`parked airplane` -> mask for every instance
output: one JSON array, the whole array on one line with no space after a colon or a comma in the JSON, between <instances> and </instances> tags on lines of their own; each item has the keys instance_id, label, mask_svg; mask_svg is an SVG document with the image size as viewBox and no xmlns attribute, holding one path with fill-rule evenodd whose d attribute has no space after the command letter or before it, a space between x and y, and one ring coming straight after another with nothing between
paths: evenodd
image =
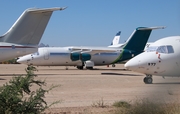
<instances>
[{"instance_id":1,"label":"parked airplane","mask_svg":"<svg viewBox=\"0 0 180 114\"><path fill-rule=\"evenodd\" d=\"M25 10L22 14L7 32L2 36L0 36L0 61L3 61L11 59L24 55L35 52L38 50L38 45L41 38L43 34L49 20L54 10L62 10L66 8L53 8L41 9L37 9L33 8L35 9L29 9Z\"/></svg>"},{"instance_id":2,"label":"parked airplane","mask_svg":"<svg viewBox=\"0 0 180 114\"><path fill-rule=\"evenodd\" d=\"M115 36L112 41L111 45L107 47L118 47L123 45L124 44L119 44L120 37L121 31L119 31ZM27 60L30 59L31 59L32 54L28 54L30 55L25 56L27 55L18 58L17 62L24 64L25 64L29 65L32 63L29 64ZM49 47L49 45L46 45L42 43L39 45L39 48L43 48L41 47L45 48L46 47L51 48L53 47ZM56 47L56 48L61 49L67 48L65 47ZM79 61L76 62L78 63L75 62L74 64L79 64ZM40 53L38 52L41 51L41 49L38 49L40 50L36 53ZM112 64L113 67L115 67L115 64ZM24 61L27 61L27 64L26 62L24 63ZM73 66L75 65L71 65L69 66ZM55 48L54 46L53 49L55 49ZM73 64L73 61L72 62L71 64ZM47 64L49 64L48 62ZM29 57L31 58L28 58ZM80 63L81 65L81 62Z\"/></svg>"},{"instance_id":3,"label":"parked airplane","mask_svg":"<svg viewBox=\"0 0 180 114\"><path fill-rule=\"evenodd\" d=\"M145 74L146 74L146 77L144 79L144 83L149 84L150 84L153 82L152 75L161 76L165 77L168 76L175 77L179 77L180 75L180 36L172 36L170 37L163 38L159 40L158 40L152 44L151 45L146 51L133 58L126 63L125 66L128 69Z\"/></svg>"},{"instance_id":4,"label":"parked airplane","mask_svg":"<svg viewBox=\"0 0 180 114\"><path fill-rule=\"evenodd\" d=\"M159 29L164 27L138 27L132 34L129 39L122 48L106 47L73 47L75 46L67 47L51 47L39 48L37 53L31 54L21 57L17 60L17 62L29 65L40 66L77 66L78 69L83 69L84 65L87 69L88 68L92 69L94 65L108 65L117 63L123 61L127 60L135 56L144 51L144 48L153 29Z\"/></svg>"},{"instance_id":5,"label":"parked airplane","mask_svg":"<svg viewBox=\"0 0 180 114\"><path fill-rule=\"evenodd\" d=\"M119 31L115 36L113 40L112 41L111 45L107 47L118 47L119 45L120 37L121 31Z\"/></svg>"}]
</instances>

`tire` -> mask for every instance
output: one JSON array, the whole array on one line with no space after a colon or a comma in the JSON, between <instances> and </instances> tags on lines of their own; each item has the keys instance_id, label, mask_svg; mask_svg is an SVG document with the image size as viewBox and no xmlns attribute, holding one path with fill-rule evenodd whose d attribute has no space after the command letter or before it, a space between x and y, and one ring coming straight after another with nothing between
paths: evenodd
<instances>
[{"instance_id":1,"label":"tire","mask_svg":"<svg viewBox=\"0 0 180 114\"><path fill-rule=\"evenodd\" d=\"M115 67L117 65L113 64L112 63L112 67Z\"/></svg>"},{"instance_id":2,"label":"tire","mask_svg":"<svg viewBox=\"0 0 180 114\"><path fill-rule=\"evenodd\" d=\"M143 81L144 81L145 84L152 84L153 80L151 77L145 77Z\"/></svg>"},{"instance_id":3,"label":"tire","mask_svg":"<svg viewBox=\"0 0 180 114\"><path fill-rule=\"evenodd\" d=\"M93 70L93 67L86 67L86 69Z\"/></svg>"},{"instance_id":4,"label":"tire","mask_svg":"<svg viewBox=\"0 0 180 114\"><path fill-rule=\"evenodd\" d=\"M83 66L77 66L77 69L82 70L83 70Z\"/></svg>"}]
</instances>

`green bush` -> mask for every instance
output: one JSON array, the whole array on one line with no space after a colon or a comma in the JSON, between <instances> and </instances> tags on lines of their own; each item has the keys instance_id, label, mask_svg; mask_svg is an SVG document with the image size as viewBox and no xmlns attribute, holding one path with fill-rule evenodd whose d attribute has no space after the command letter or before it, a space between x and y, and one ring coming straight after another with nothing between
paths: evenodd
<instances>
[{"instance_id":1,"label":"green bush","mask_svg":"<svg viewBox=\"0 0 180 114\"><path fill-rule=\"evenodd\" d=\"M42 112L49 107L55 103L59 102L58 101L53 103L49 105L47 105L47 102L43 99L45 98L45 94L55 87L56 86L53 86L47 90L46 90L41 87L46 86L46 85L45 81L37 80L33 79L37 76L34 74L34 70L37 70L33 67L32 67L28 70L27 71L26 69L27 75L23 76L17 76L12 78L9 82L9 83L4 84L1 88L0 86L0 114L26 114L24 113L33 114L38 114ZM36 84L39 88L33 91L31 86L35 86Z\"/></svg>"},{"instance_id":2,"label":"green bush","mask_svg":"<svg viewBox=\"0 0 180 114\"><path fill-rule=\"evenodd\" d=\"M131 106L130 103L129 103L125 101L115 101L117 102L113 103L113 106L118 107L129 108Z\"/></svg>"}]
</instances>

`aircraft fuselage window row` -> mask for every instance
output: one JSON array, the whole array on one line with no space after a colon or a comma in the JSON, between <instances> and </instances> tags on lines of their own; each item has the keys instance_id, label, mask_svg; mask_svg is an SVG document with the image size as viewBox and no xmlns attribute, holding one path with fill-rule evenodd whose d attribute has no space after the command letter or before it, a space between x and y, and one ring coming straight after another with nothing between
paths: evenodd
<instances>
[{"instance_id":1,"label":"aircraft fuselage window row","mask_svg":"<svg viewBox=\"0 0 180 114\"><path fill-rule=\"evenodd\" d=\"M151 46L145 51L150 52L154 52L155 51L159 53L164 53L169 54L170 53L174 53L174 50L172 46L170 45L166 45L162 46Z\"/></svg>"}]
</instances>

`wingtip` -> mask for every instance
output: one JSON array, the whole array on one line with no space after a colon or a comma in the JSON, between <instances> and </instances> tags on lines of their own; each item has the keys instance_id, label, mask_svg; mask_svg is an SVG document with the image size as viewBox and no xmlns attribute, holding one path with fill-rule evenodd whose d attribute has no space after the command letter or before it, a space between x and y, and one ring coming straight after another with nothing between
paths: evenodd
<instances>
[{"instance_id":1,"label":"wingtip","mask_svg":"<svg viewBox=\"0 0 180 114\"><path fill-rule=\"evenodd\" d=\"M65 7L61 7L60 10L64 10L68 7L67 6Z\"/></svg>"}]
</instances>

